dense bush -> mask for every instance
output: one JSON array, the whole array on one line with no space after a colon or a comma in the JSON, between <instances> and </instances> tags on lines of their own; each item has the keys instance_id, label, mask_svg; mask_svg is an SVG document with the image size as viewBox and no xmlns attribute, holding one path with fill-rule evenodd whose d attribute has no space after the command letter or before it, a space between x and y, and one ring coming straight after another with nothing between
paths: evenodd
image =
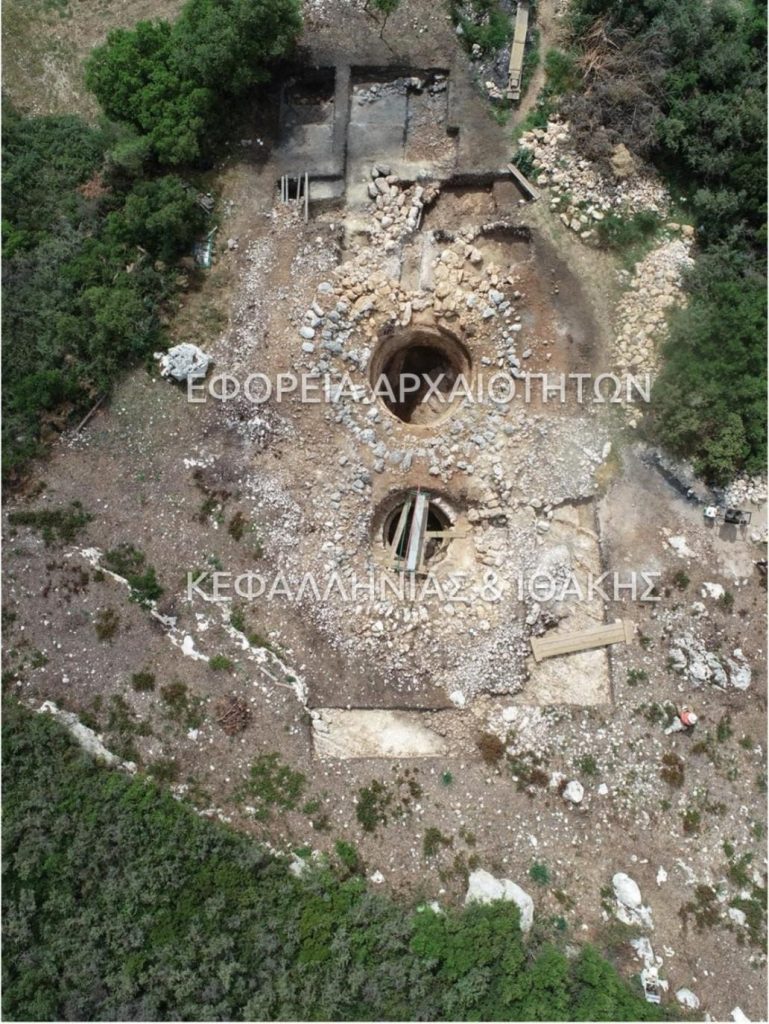
<instances>
[{"instance_id":1,"label":"dense bush","mask_svg":"<svg viewBox=\"0 0 769 1024\"><path fill-rule=\"evenodd\" d=\"M736 230L754 244L765 239L766 55L766 5L752 0L741 3L719 0L707 4L690 0L577 0L573 10L575 42L583 45L593 56L585 83L584 102L573 110L576 130L587 117L585 128L596 144L623 141L635 152L658 163L692 202L702 241L719 240ZM590 32L600 18L600 34Z\"/></svg>"},{"instance_id":2,"label":"dense bush","mask_svg":"<svg viewBox=\"0 0 769 1024\"><path fill-rule=\"evenodd\" d=\"M692 459L698 471L712 483L723 484L740 471L759 472L766 463L765 263L766 215L766 4L755 0L738 3L725 0L576 0L571 12L573 45L581 51L584 82L563 104L581 150L594 159L606 159L617 142L625 142L637 155L654 162L691 213L702 254L688 280L689 306L674 315L663 368L653 394L650 436L677 454Z\"/></svg>"},{"instance_id":3,"label":"dense bush","mask_svg":"<svg viewBox=\"0 0 769 1024\"><path fill-rule=\"evenodd\" d=\"M297 0L188 0L176 22L141 22L132 30L116 30L88 59L86 78L109 118L118 123L95 129L74 116L27 118L6 110L3 124L4 170L3 279L5 300L3 312L5 385L3 403L4 480L13 480L41 450L45 431L60 430L86 411L100 394L107 392L123 370L159 346L161 304L172 292L175 274L169 265L190 249L204 216L178 177L155 177L157 163L176 164L197 160L205 146L220 135L230 101L269 78L269 65L290 46L300 27Z\"/></svg>"},{"instance_id":4,"label":"dense bush","mask_svg":"<svg viewBox=\"0 0 769 1024\"><path fill-rule=\"evenodd\" d=\"M143 778L134 779L97 766L79 750L53 720L9 704L3 718L4 796L4 1015L15 1020L177 1019L200 1020L338 1019L637 1020L662 1019L661 1011L632 993L610 965L588 946L573 960L553 946L527 947L518 928L518 910L511 904L476 905L462 912L409 912L388 897L368 891L360 877L341 879L322 866L298 879L277 859L245 837L203 818ZM351 846L343 858L358 863Z\"/></svg>"},{"instance_id":5,"label":"dense bush","mask_svg":"<svg viewBox=\"0 0 769 1024\"><path fill-rule=\"evenodd\" d=\"M133 30L112 30L104 45L95 49L86 64L86 82L111 120L128 124L162 164L178 164L196 161L222 121L222 115L230 102L268 79L270 65L290 48L301 26L298 0L188 0L176 22L139 22Z\"/></svg>"},{"instance_id":6,"label":"dense bush","mask_svg":"<svg viewBox=\"0 0 769 1024\"><path fill-rule=\"evenodd\" d=\"M669 338L664 348L665 361L652 393L651 431L675 453L692 458L697 471L716 484L725 484L739 469L760 473L766 464L766 364L765 360L766 290L764 277L753 261L724 246L719 249L712 248L700 256L689 279L690 300L688 308L676 312L671 319Z\"/></svg>"},{"instance_id":7,"label":"dense bush","mask_svg":"<svg viewBox=\"0 0 769 1024\"><path fill-rule=\"evenodd\" d=\"M3 406L4 475L8 480L41 450L41 427L47 421L60 428L85 411L129 365L153 350L160 335L159 306L172 290L172 276L155 258L174 259L189 249L202 224L202 213L176 177L137 182L103 175L104 155L112 140L108 130L93 129L74 117L24 118L7 109L3 125L4 163L3 323L4 375Z\"/></svg>"},{"instance_id":8,"label":"dense bush","mask_svg":"<svg viewBox=\"0 0 769 1024\"><path fill-rule=\"evenodd\" d=\"M506 46L512 38L513 26L509 14L502 10L496 0L453 0L450 5L452 17L456 25L462 29L462 38L469 52L474 45L478 45L482 53L488 55Z\"/></svg>"}]
</instances>

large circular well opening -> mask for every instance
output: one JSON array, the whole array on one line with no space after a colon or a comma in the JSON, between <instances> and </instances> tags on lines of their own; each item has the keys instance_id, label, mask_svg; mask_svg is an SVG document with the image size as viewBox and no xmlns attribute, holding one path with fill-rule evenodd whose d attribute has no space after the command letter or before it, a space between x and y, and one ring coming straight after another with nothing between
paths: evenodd
<instances>
[{"instance_id":1,"label":"large circular well opening","mask_svg":"<svg viewBox=\"0 0 769 1024\"><path fill-rule=\"evenodd\" d=\"M471 361L468 350L461 341L449 332L435 327L417 327L382 339L372 358L370 366L370 382L374 392L388 411L403 422L418 426L433 424L447 417L462 401L464 392L461 377L469 384Z\"/></svg>"}]
</instances>

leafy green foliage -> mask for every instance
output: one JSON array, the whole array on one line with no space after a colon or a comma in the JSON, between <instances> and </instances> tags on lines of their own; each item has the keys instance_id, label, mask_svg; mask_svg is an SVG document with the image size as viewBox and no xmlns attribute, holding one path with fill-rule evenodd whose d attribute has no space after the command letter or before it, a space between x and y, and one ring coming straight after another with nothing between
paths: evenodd
<instances>
[{"instance_id":1,"label":"leafy green foliage","mask_svg":"<svg viewBox=\"0 0 769 1024\"><path fill-rule=\"evenodd\" d=\"M688 206L703 252L688 280L689 306L673 314L663 367L653 392L649 434L677 455L692 459L698 474L720 486L740 472L760 472L766 461L765 269L766 203L766 5L753 2L667 0L576 0L571 9L573 45L596 46L591 29L600 18L604 45L599 59L593 60L583 89L570 96L564 106L579 146L592 159L607 159L614 144L622 141L638 155L653 162L669 180L672 193ZM599 230L604 236L623 235L628 227L607 220Z\"/></svg>"},{"instance_id":2,"label":"leafy green foliage","mask_svg":"<svg viewBox=\"0 0 769 1024\"><path fill-rule=\"evenodd\" d=\"M670 335L664 349L665 363L652 391L651 434L663 440L674 453L692 458L697 471L714 484L724 484L738 471L759 472L766 462L766 364L765 357L766 287L755 261L720 247L701 255L688 281L689 301L688 308L674 312L670 320Z\"/></svg>"},{"instance_id":3,"label":"leafy green foliage","mask_svg":"<svg viewBox=\"0 0 769 1024\"><path fill-rule=\"evenodd\" d=\"M169 717L187 729L196 728L202 724L201 699L190 694L185 683L175 680L170 683L161 687L160 695Z\"/></svg>"},{"instance_id":4,"label":"leafy green foliage","mask_svg":"<svg viewBox=\"0 0 769 1024\"><path fill-rule=\"evenodd\" d=\"M148 606L159 598L164 592L157 579L155 569L146 563L145 555L130 544L123 543L105 553L103 560L105 568L126 579L130 587L131 599L144 606Z\"/></svg>"},{"instance_id":5,"label":"leafy green foliage","mask_svg":"<svg viewBox=\"0 0 769 1024\"><path fill-rule=\"evenodd\" d=\"M176 176L168 175L158 179L138 182L126 197L122 209L107 218L107 235L131 248L140 246L148 251L153 257L168 261L172 260L188 247L192 236L202 231L204 224L204 213L192 199L180 180Z\"/></svg>"},{"instance_id":6,"label":"leafy green foliage","mask_svg":"<svg viewBox=\"0 0 769 1024\"><path fill-rule=\"evenodd\" d=\"M414 912L384 895L368 891L359 877L341 881L320 865L297 880L285 865L245 836L204 818L142 777L133 778L96 766L52 719L9 705L3 714L4 805L4 1012L7 1019L410 1020L471 1019L504 1020L655 1020L664 1014L632 993L610 965L588 946L572 962L552 946L525 949L514 904L474 905L463 911ZM353 869L352 854L337 843L337 854ZM157 763L152 774L168 775L171 767Z\"/></svg>"},{"instance_id":7,"label":"leafy green foliage","mask_svg":"<svg viewBox=\"0 0 769 1024\"><path fill-rule=\"evenodd\" d=\"M227 656L219 654L212 656L209 660L209 667L215 671L231 671L235 664Z\"/></svg>"},{"instance_id":8,"label":"leafy green foliage","mask_svg":"<svg viewBox=\"0 0 769 1024\"><path fill-rule=\"evenodd\" d=\"M117 29L109 33L106 44L95 49L86 64L86 83L112 120L130 125L137 137L164 164L190 163L200 158L205 145L213 140L229 103L269 78L269 66L290 48L301 26L298 2L289 0L188 0L175 23L140 21L133 30Z\"/></svg>"},{"instance_id":9,"label":"leafy green foliage","mask_svg":"<svg viewBox=\"0 0 769 1024\"><path fill-rule=\"evenodd\" d=\"M534 862L529 869L529 877L538 884L543 886L549 884L551 879L550 872L546 864L542 862Z\"/></svg>"},{"instance_id":10,"label":"leafy green foliage","mask_svg":"<svg viewBox=\"0 0 769 1024\"><path fill-rule=\"evenodd\" d=\"M596 232L601 244L608 248L623 250L634 247L649 241L661 227L662 222L658 215L650 211L641 210L627 218L615 213L608 213L603 220L596 225Z\"/></svg>"},{"instance_id":11,"label":"leafy green foliage","mask_svg":"<svg viewBox=\"0 0 769 1024\"><path fill-rule=\"evenodd\" d=\"M105 608L96 613L94 620L94 626L97 637L100 641L111 640L116 634L119 628L120 618L118 613L113 608Z\"/></svg>"},{"instance_id":12,"label":"leafy green foliage","mask_svg":"<svg viewBox=\"0 0 769 1024\"><path fill-rule=\"evenodd\" d=\"M590 777L594 777L600 774L600 767L594 755L590 754L586 754L579 757L576 762L576 766L582 774Z\"/></svg>"},{"instance_id":13,"label":"leafy green foliage","mask_svg":"<svg viewBox=\"0 0 769 1024\"><path fill-rule=\"evenodd\" d=\"M253 803L255 807L255 816L260 820L267 820L274 806L284 811L293 810L297 807L305 788L306 780L303 774L282 763L277 753L262 754L252 763L247 781L243 786L240 792L241 797Z\"/></svg>"},{"instance_id":14,"label":"leafy green foliage","mask_svg":"<svg viewBox=\"0 0 769 1024\"><path fill-rule=\"evenodd\" d=\"M433 858L439 853L441 849L452 845L452 838L445 836L438 828L430 826L426 830L423 839L423 853L426 858Z\"/></svg>"},{"instance_id":15,"label":"leafy green foliage","mask_svg":"<svg viewBox=\"0 0 769 1024\"><path fill-rule=\"evenodd\" d=\"M138 692L145 692L154 690L156 678L154 673L144 670L132 674L131 679L132 688Z\"/></svg>"},{"instance_id":16,"label":"leafy green foliage","mask_svg":"<svg viewBox=\"0 0 769 1024\"><path fill-rule=\"evenodd\" d=\"M337 840L334 845L335 852L341 863L350 874L357 874L362 872L363 866L359 853L355 845L344 840Z\"/></svg>"},{"instance_id":17,"label":"leafy green foliage","mask_svg":"<svg viewBox=\"0 0 769 1024\"><path fill-rule=\"evenodd\" d=\"M373 780L370 785L359 790L356 808L356 816L365 832L375 832L379 825L387 824L388 816L388 809L392 803L393 796L384 783L378 780Z\"/></svg>"},{"instance_id":18,"label":"leafy green foliage","mask_svg":"<svg viewBox=\"0 0 769 1024\"><path fill-rule=\"evenodd\" d=\"M483 54L489 54L501 49L511 40L513 31L511 18L499 5L495 0L466 0L462 2L451 0L451 12L455 24L461 27L463 41L469 52L476 43L480 47Z\"/></svg>"},{"instance_id":19,"label":"leafy green foliage","mask_svg":"<svg viewBox=\"0 0 769 1024\"><path fill-rule=\"evenodd\" d=\"M8 516L10 526L27 526L40 531L46 546L57 543L71 542L94 517L85 511L79 501L73 501L66 507L33 510L25 509L12 511Z\"/></svg>"},{"instance_id":20,"label":"leafy green foliage","mask_svg":"<svg viewBox=\"0 0 769 1024\"><path fill-rule=\"evenodd\" d=\"M575 44L587 37L586 30L597 18L604 18L608 59L598 62L590 80L590 105L577 105L572 112L589 119L585 126L597 146L623 140L634 151L666 168L682 191L690 196L702 238L711 243L737 230L754 241L765 236L766 44L766 5L718 0L705 5L696 0L577 0L572 11Z\"/></svg>"},{"instance_id":21,"label":"leafy green foliage","mask_svg":"<svg viewBox=\"0 0 769 1024\"><path fill-rule=\"evenodd\" d=\"M105 170L104 155L110 144L110 131L92 128L73 117L24 118L8 108L3 121L5 196L3 233L4 341L3 441L5 478L12 481L42 449L42 428L59 431L87 412L100 394L108 393L126 366L135 363L161 344L160 309L173 290L172 274L155 260L171 261L189 249L200 226L201 212L176 177L134 184Z\"/></svg>"}]
</instances>

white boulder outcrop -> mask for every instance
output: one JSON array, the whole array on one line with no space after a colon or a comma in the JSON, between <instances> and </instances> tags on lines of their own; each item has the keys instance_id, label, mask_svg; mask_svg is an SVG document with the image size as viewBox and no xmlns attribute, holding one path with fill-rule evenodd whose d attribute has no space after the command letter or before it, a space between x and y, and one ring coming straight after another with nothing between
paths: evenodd
<instances>
[{"instance_id":1,"label":"white boulder outcrop","mask_svg":"<svg viewBox=\"0 0 769 1024\"><path fill-rule=\"evenodd\" d=\"M615 874L611 880L616 901L616 914L617 918L627 924L653 929L652 917L650 908L643 905L640 890L636 882L625 873L620 872Z\"/></svg>"},{"instance_id":2,"label":"white boulder outcrop","mask_svg":"<svg viewBox=\"0 0 769 1024\"><path fill-rule=\"evenodd\" d=\"M676 991L675 995L678 1003L686 1008L695 1010L699 1008L700 1004L700 1000L693 991L686 987L682 987Z\"/></svg>"},{"instance_id":3,"label":"white boulder outcrop","mask_svg":"<svg viewBox=\"0 0 769 1024\"><path fill-rule=\"evenodd\" d=\"M584 788L578 780L571 780L566 786L562 794L565 801L575 804L580 804L584 797Z\"/></svg>"},{"instance_id":4,"label":"white boulder outcrop","mask_svg":"<svg viewBox=\"0 0 769 1024\"><path fill-rule=\"evenodd\" d=\"M172 347L164 354L158 353L154 354L159 360L161 376L170 377L179 382L203 379L207 374L212 362L211 357L195 345L186 342Z\"/></svg>"},{"instance_id":5,"label":"white boulder outcrop","mask_svg":"<svg viewBox=\"0 0 769 1024\"><path fill-rule=\"evenodd\" d=\"M515 883L507 879L498 879L488 871L479 869L472 872L469 877L467 893L465 899L466 904L477 902L488 903L500 900L515 902L520 911L520 926L523 933L528 932L533 924L534 904L531 896Z\"/></svg>"}]
</instances>

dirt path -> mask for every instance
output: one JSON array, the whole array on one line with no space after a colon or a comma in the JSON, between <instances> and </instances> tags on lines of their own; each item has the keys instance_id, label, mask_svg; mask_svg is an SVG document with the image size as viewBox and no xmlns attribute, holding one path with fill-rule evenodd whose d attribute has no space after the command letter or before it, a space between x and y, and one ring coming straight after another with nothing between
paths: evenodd
<instances>
[{"instance_id":1,"label":"dirt path","mask_svg":"<svg viewBox=\"0 0 769 1024\"><path fill-rule=\"evenodd\" d=\"M526 91L514 113L511 123L514 126L523 122L532 109L536 106L538 97L545 83L545 73L544 62L547 52L558 45L561 27L558 12L562 4L562 0L539 0L537 7L537 17L536 26L539 31L539 49L540 59Z\"/></svg>"}]
</instances>

